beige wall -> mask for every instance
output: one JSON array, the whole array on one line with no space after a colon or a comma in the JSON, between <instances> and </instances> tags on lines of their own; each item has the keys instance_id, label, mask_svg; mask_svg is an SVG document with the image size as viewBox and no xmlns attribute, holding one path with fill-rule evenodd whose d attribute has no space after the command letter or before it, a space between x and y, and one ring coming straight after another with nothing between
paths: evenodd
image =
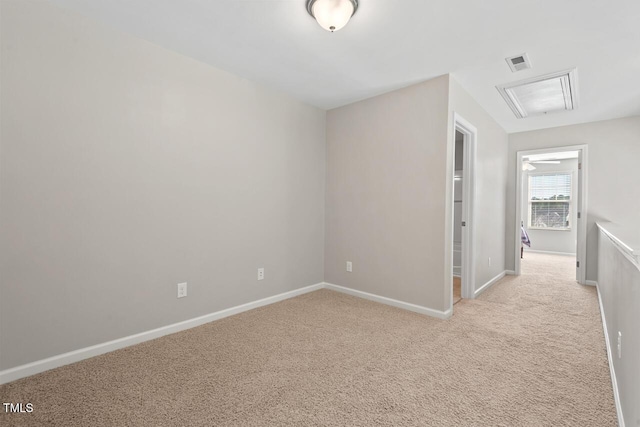
<instances>
[{"instance_id":1,"label":"beige wall","mask_svg":"<svg viewBox=\"0 0 640 427\"><path fill-rule=\"evenodd\" d=\"M588 280L597 280L597 235L595 222L604 220L613 222L630 228L637 227L640 208L640 200L637 196L637 187L640 180L640 169L637 164L640 157L640 116L627 118L596 122L513 134L509 135L509 178L507 190L506 244L507 268L514 269L514 241L516 158L517 151L583 144L588 144L587 244L587 266L586 275Z\"/></svg>"},{"instance_id":2,"label":"beige wall","mask_svg":"<svg viewBox=\"0 0 640 427\"><path fill-rule=\"evenodd\" d=\"M442 76L429 81L329 111L327 115L327 152L325 281L358 290L438 310L445 310L444 262L445 184L446 178L447 128L448 76ZM345 261L353 261L353 273L346 273Z\"/></svg>"},{"instance_id":3,"label":"beige wall","mask_svg":"<svg viewBox=\"0 0 640 427\"><path fill-rule=\"evenodd\" d=\"M476 255L475 278L475 289L478 289L505 270L504 224L505 218L505 189L507 185L507 155L508 138L506 133L472 97L453 78L450 78L448 144L447 158L448 176L453 176L452 168L455 150L455 138L453 134L453 111L477 128L476 166L475 173L475 241L474 246ZM448 222L445 233L451 233L450 214L448 210L446 217ZM451 205L450 200L446 205L449 210ZM451 253L447 246L446 253ZM446 238L447 243L452 239Z\"/></svg>"},{"instance_id":4,"label":"beige wall","mask_svg":"<svg viewBox=\"0 0 640 427\"><path fill-rule=\"evenodd\" d=\"M2 78L0 188L0 294L0 370L151 329L323 281L325 138L325 112L198 62L37 1L2 1L1 32ZM188 281L189 297L177 300L176 283ZM256 268L266 267L266 280L256 282Z\"/></svg>"}]
</instances>

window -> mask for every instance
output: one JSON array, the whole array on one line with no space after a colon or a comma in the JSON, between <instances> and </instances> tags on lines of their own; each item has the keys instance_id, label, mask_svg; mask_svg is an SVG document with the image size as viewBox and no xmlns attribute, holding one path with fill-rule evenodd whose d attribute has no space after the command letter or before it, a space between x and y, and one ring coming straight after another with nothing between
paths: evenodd
<instances>
[{"instance_id":1,"label":"window","mask_svg":"<svg viewBox=\"0 0 640 427\"><path fill-rule=\"evenodd\" d=\"M529 175L529 197L528 224L529 228L540 229L569 230L571 226L570 220L571 204L572 175L571 172L563 172L561 173L550 173Z\"/></svg>"}]
</instances>

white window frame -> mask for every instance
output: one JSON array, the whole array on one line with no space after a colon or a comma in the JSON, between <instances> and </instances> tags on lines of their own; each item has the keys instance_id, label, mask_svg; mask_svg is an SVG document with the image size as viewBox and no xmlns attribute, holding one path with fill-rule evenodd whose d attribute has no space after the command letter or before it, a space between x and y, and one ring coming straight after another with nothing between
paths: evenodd
<instances>
[{"instance_id":1,"label":"white window frame","mask_svg":"<svg viewBox=\"0 0 640 427\"><path fill-rule=\"evenodd\" d=\"M557 231L572 231L573 222L571 218L574 207L574 199L573 195L574 187L574 178L572 170L557 170L559 171L529 172L527 178L528 199L527 208L527 221L528 229L534 230ZM539 201L531 201L531 178L538 176L548 176L550 175L569 175L570 183L570 192L568 201L569 203L569 212L568 227L537 227L532 224L531 209L533 203L552 202L559 202L557 203L567 202L567 199L555 201L551 200Z\"/></svg>"}]
</instances>

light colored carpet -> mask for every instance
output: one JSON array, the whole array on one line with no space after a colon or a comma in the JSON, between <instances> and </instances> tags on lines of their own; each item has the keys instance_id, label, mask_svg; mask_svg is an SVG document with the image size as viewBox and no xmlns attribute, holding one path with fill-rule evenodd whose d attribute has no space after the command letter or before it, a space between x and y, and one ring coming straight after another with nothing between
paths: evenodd
<instances>
[{"instance_id":1,"label":"light colored carpet","mask_svg":"<svg viewBox=\"0 0 640 427\"><path fill-rule=\"evenodd\" d=\"M573 267L563 259L530 254L523 263L523 277L507 277L476 299L458 302L453 319L443 321L326 290L322 290L4 385L0 389L2 402L33 402L33 414L0 414L0 425L115 426L460 426L615 426L616 417L595 288L578 286L572 279Z\"/></svg>"}]
</instances>

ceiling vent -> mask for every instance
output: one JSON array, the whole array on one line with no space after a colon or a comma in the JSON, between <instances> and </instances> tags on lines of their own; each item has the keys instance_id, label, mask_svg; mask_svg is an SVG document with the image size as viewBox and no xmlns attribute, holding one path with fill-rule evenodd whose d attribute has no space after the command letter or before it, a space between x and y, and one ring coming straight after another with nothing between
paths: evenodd
<instances>
[{"instance_id":1,"label":"ceiling vent","mask_svg":"<svg viewBox=\"0 0 640 427\"><path fill-rule=\"evenodd\" d=\"M502 85L496 87L516 116L520 118L546 114L552 112L574 110L578 107L576 69L573 69Z\"/></svg>"},{"instance_id":2,"label":"ceiling vent","mask_svg":"<svg viewBox=\"0 0 640 427\"><path fill-rule=\"evenodd\" d=\"M515 72L532 68L531 63L526 53L511 57L505 59L509 66L512 72Z\"/></svg>"}]
</instances>

